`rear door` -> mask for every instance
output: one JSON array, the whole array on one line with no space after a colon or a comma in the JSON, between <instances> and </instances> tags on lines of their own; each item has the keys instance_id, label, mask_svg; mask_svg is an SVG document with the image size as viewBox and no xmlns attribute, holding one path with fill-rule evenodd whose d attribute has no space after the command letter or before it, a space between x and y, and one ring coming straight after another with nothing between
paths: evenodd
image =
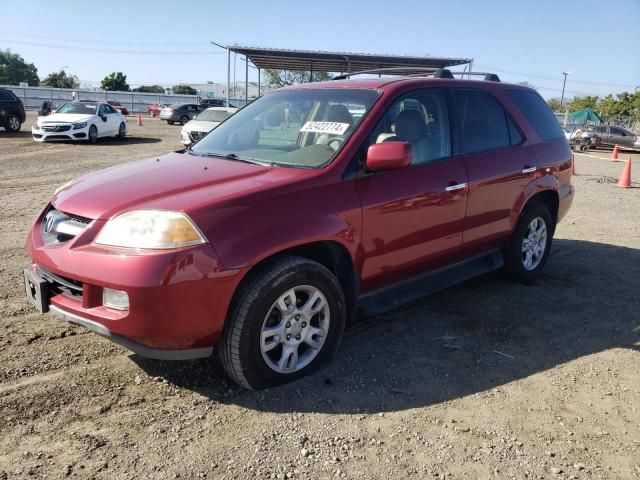
<instances>
[{"instance_id":1,"label":"rear door","mask_svg":"<svg viewBox=\"0 0 640 480\"><path fill-rule=\"evenodd\" d=\"M378 172L363 172L358 182L363 208L363 265L361 275L363 292L374 290L429 271L456 261L462 252L462 234L467 197L467 175L462 159L452 157L449 117L445 93L438 89L420 89L401 96L385 113L369 136L368 145L391 141L407 141L412 145L413 159L411 167L399 170Z\"/></svg>"},{"instance_id":2,"label":"rear door","mask_svg":"<svg viewBox=\"0 0 640 480\"><path fill-rule=\"evenodd\" d=\"M457 135L459 152L468 173L469 191L463 238L463 247L465 256L472 256L500 247L511 232L512 211L527 184L532 181L536 167L535 155L532 149L523 145L524 137L498 100L490 93L484 90L466 89L453 89L454 119Z\"/></svg>"}]
</instances>

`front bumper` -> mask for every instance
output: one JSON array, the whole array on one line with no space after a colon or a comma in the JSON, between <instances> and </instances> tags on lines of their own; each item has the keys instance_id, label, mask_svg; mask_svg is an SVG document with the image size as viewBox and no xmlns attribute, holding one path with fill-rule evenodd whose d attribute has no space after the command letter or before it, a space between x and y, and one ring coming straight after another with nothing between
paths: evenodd
<instances>
[{"instance_id":1,"label":"front bumper","mask_svg":"<svg viewBox=\"0 0 640 480\"><path fill-rule=\"evenodd\" d=\"M72 129L64 131L46 131L41 129L36 126L32 126L32 135L34 140L38 142L53 141L86 141L88 138L88 133L90 125L84 128L75 130Z\"/></svg>"},{"instance_id":2,"label":"front bumper","mask_svg":"<svg viewBox=\"0 0 640 480\"><path fill-rule=\"evenodd\" d=\"M176 250L140 252L101 247L91 242L104 223L100 220L93 220L84 232L65 244L45 245L41 230L41 215L28 236L26 248L33 262L25 271L26 289L29 298L29 277L34 284L44 281L48 282L40 299L32 302L42 311L50 311L64 320L79 324L145 357L173 360L204 357L210 355L223 330L228 308L236 288L244 272L237 270L224 270L218 262L210 244ZM128 292L130 309L122 311L103 306L102 299L104 287ZM75 286L75 291L65 290L65 285Z\"/></svg>"}]
</instances>

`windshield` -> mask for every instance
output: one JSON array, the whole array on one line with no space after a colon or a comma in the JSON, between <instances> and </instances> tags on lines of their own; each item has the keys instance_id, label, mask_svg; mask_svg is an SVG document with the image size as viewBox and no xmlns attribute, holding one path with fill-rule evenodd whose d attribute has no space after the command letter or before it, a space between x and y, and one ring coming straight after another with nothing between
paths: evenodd
<instances>
[{"instance_id":1,"label":"windshield","mask_svg":"<svg viewBox=\"0 0 640 480\"><path fill-rule=\"evenodd\" d=\"M96 104L84 103L77 103L74 102L70 103L66 103L56 111L56 113L73 114L83 114L92 115L96 114L97 106Z\"/></svg>"},{"instance_id":2,"label":"windshield","mask_svg":"<svg viewBox=\"0 0 640 480\"><path fill-rule=\"evenodd\" d=\"M185 104L170 104L168 108L174 109L178 109L184 105Z\"/></svg>"},{"instance_id":3,"label":"windshield","mask_svg":"<svg viewBox=\"0 0 640 480\"><path fill-rule=\"evenodd\" d=\"M349 136L354 132L361 119L377 100L379 93L374 90L337 89L287 90L265 95L239 111L196 144L190 152L201 155L220 155L270 164L317 168L329 162Z\"/></svg>"},{"instance_id":4,"label":"windshield","mask_svg":"<svg viewBox=\"0 0 640 480\"><path fill-rule=\"evenodd\" d=\"M234 113L222 110L206 110L197 115L196 119L198 120L216 122L222 122Z\"/></svg>"}]
</instances>

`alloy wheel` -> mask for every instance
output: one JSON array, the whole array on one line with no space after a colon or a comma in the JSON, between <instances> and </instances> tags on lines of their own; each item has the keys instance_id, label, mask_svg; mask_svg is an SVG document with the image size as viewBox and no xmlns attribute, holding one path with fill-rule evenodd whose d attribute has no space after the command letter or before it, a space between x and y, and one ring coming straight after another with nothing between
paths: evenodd
<instances>
[{"instance_id":1,"label":"alloy wheel","mask_svg":"<svg viewBox=\"0 0 640 480\"><path fill-rule=\"evenodd\" d=\"M540 263L544 255L547 243L547 229L545 221L539 217L535 217L529 224L522 243L522 260L524 268L530 271L535 269Z\"/></svg>"},{"instance_id":2,"label":"alloy wheel","mask_svg":"<svg viewBox=\"0 0 640 480\"><path fill-rule=\"evenodd\" d=\"M301 285L288 290L275 301L269 310L263 322L260 338L260 347L263 359L269 368L278 373L291 373L299 371L311 363L321 350L328 335L330 322L330 309L326 298L318 288L307 285Z\"/></svg>"}]
</instances>

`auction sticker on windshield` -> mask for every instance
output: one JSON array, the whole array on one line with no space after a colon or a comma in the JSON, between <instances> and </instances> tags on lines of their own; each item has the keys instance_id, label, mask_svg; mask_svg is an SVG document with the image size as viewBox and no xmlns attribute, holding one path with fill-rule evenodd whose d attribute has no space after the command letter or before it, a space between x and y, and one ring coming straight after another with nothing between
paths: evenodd
<instances>
[{"instance_id":1,"label":"auction sticker on windshield","mask_svg":"<svg viewBox=\"0 0 640 480\"><path fill-rule=\"evenodd\" d=\"M348 123L328 122L315 121L305 122L304 126L300 130L300 132L326 133L328 134L343 135L346 130L348 129L349 125Z\"/></svg>"}]
</instances>

